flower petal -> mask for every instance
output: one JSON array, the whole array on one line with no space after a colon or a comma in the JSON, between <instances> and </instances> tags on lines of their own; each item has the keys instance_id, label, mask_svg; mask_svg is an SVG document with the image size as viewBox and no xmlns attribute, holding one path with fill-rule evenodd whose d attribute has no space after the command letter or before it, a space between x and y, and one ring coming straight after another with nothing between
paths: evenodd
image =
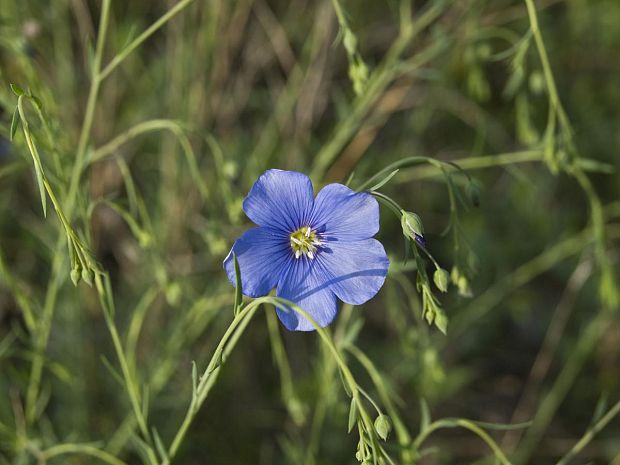
<instances>
[{"instance_id":1,"label":"flower petal","mask_svg":"<svg viewBox=\"0 0 620 465\"><path fill-rule=\"evenodd\" d=\"M336 297L327 283L329 276L317 261L303 257L298 259L293 259L286 273L278 284L277 295L293 302L309 313L320 326L324 327L331 323L337 313ZM287 329L301 331L311 331L316 329L311 322L291 309L285 310L277 309L278 316Z\"/></svg>"},{"instance_id":2,"label":"flower petal","mask_svg":"<svg viewBox=\"0 0 620 465\"><path fill-rule=\"evenodd\" d=\"M258 178L243 203L243 208L248 217L259 226L269 226L291 233L303 226L312 210L313 200L313 188L310 179L302 173L273 169L267 171Z\"/></svg>"},{"instance_id":3,"label":"flower petal","mask_svg":"<svg viewBox=\"0 0 620 465\"><path fill-rule=\"evenodd\" d=\"M310 225L329 238L350 241L368 239L375 235L379 229L379 207L377 201L372 195L363 192L358 193L341 184L328 184L318 193L315 200Z\"/></svg>"},{"instance_id":4,"label":"flower petal","mask_svg":"<svg viewBox=\"0 0 620 465\"><path fill-rule=\"evenodd\" d=\"M237 258L241 274L242 293L248 296L255 297L267 295L277 284L287 266L287 261L293 259L288 237L281 232L272 228L258 227L246 231L234 244L224 262L224 267L231 283L235 285L236 280L234 268L233 251Z\"/></svg>"},{"instance_id":5,"label":"flower petal","mask_svg":"<svg viewBox=\"0 0 620 465\"><path fill-rule=\"evenodd\" d=\"M350 242L340 241L327 242L318 253L316 259L331 275L329 282L331 290L344 302L355 305L359 305L374 297L382 286L388 271L389 261L381 243L374 239L366 239L366 240Z\"/></svg>"}]
</instances>

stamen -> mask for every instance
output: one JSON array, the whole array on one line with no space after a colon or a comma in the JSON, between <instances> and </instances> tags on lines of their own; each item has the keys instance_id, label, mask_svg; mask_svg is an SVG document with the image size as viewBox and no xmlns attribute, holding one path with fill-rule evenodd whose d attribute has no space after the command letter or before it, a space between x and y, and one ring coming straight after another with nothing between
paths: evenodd
<instances>
[{"instance_id":1,"label":"stamen","mask_svg":"<svg viewBox=\"0 0 620 465\"><path fill-rule=\"evenodd\" d=\"M290 235L290 244L296 259L300 258L304 255L312 260L316 257L317 249L322 243L316 232L310 226L303 226Z\"/></svg>"}]
</instances>

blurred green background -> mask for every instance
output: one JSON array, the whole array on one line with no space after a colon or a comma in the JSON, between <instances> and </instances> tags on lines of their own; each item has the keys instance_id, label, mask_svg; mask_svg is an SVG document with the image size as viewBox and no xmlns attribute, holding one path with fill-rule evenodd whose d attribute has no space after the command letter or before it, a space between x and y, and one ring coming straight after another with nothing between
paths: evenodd
<instances>
[{"instance_id":1,"label":"blurred green background","mask_svg":"<svg viewBox=\"0 0 620 465\"><path fill-rule=\"evenodd\" d=\"M91 443L130 464L143 459L126 392L115 376L120 370L95 290L85 284L72 285L64 233L50 202L44 219L30 153L19 123L13 142L10 133L17 97L8 84L16 84L41 100L43 120L31 104L25 111L49 182L75 230L110 277L116 306L115 321L148 404L148 419L167 445L178 428L190 400L192 360L202 372L232 317L233 289L220 266L234 239L250 226L240 205L255 179L269 167L310 173L317 191L324 183L350 180L353 188L391 163L414 155L455 162L475 179L471 182L455 168L446 169L462 200L451 201L442 172L428 163L405 167L380 190L423 218L428 249L448 272L456 267L463 278L438 297L449 320L447 337L423 320L413 262L404 263L400 221L385 208L380 235L393 264L381 294L362 308L344 308L332 329L337 341L349 338L374 362L412 436L420 423L420 397L427 400L433 418L458 417L497 423L533 422L528 429L489 432L515 464L556 463L620 396L620 324L613 305L604 304L618 278L620 166L620 3L616 0L536 0L541 37L573 135L550 108L557 110L525 2L507 0L401 1L217 0L112 2L101 68L109 71L100 86L83 149L85 160L81 177L73 175L92 81L101 2L82 0L0 0L0 463L93 463L94 458L80 455L41 456L57 443ZM355 464L355 435L346 432L349 403L330 358L315 334L290 333L274 324L272 307L256 316L234 350L175 459L178 464ZM492 463L487 446L472 432L450 428L436 432L426 443L434 448L416 464ZM620 420L616 418L581 451L577 463L620 465ZM592 230L592 199L591 186L606 209L604 250ZM373 397L377 391L362 366L349 354L350 367ZM184 7L142 41L139 36L175 5ZM43 362L39 388L27 399L37 358ZM600 295L601 263L611 264L610 282ZM79 180L73 203L70 180ZM479 188L479 205L469 199Z\"/></svg>"}]
</instances>

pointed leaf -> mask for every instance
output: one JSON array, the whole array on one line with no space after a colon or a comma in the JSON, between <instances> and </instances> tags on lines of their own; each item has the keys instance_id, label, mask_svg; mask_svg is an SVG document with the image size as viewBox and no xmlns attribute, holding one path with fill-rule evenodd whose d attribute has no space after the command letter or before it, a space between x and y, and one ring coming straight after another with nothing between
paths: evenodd
<instances>
[{"instance_id":1,"label":"pointed leaf","mask_svg":"<svg viewBox=\"0 0 620 465\"><path fill-rule=\"evenodd\" d=\"M163 463L169 463L169 458L166 449L156 428L153 427L152 430L153 441L156 449L161 458Z\"/></svg>"},{"instance_id":2,"label":"pointed leaf","mask_svg":"<svg viewBox=\"0 0 620 465\"><path fill-rule=\"evenodd\" d=\"M25 94L25 91L19 86L15 84L11 83L10 86L11 89L15 95L19 97L20 96Z\"/></svg>"},{"instance_id":3,"label":"pointed leaf","mask_svg":"<svg viewBox=\"0 0 620 465\"><path fill-rule=\"evenodd\" d=\"M370 188L369 191L374 191L379 189L389 182L399 171L399 169L397 169L393 171L382 180Z\"/></svg>"},{"instance_id":4,"label":"pointed leaf","mask_svg":"<svg viewBox=\"0 0 620 465\"><path fill-rule=\"evenodd\" d=\"M358 410L357 403L354 397L351 401L350 408L348 422L348 432L350 433L355 425L357 421L357 408Z\"/></svg>"},{"instance_id":5,"label":"pointed leaf","mask_svg":"<svg viewBox=\"0 0 620 465\"><path fill-rule=\"evenodd\" d=\"M427 429L431 422L430 410L426 401L424 398L420 398L420 432L424 431Z\"/></svg>"},{"instance_id":6,"label":"pointed leaf","mask_svg":"<svg viewBox=\"0 0 620 465\"><path fill-rule=\"evenodd\" d=\"M16 107L14 112L13 113L11 122L10 133L10 139L12 142L14 138L18 127L19 122L18 115L18 108Z\"/></svg>"}]
</instances>

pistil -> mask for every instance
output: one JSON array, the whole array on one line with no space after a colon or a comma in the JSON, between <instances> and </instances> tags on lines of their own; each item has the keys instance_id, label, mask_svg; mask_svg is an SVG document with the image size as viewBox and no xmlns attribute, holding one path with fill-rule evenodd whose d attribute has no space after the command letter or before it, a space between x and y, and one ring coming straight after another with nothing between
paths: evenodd
<instances>
[{"instance_id":1,"label":"pistil","mask_svg":"<svg viewBox=\"0 0 620 465\"><path fill-rule=\"evenodd\" d=\"M316 233L316 231L312 230L309 226L305 226L290 234L290 244L297 260L304 255L310 259L314 259L316 255L317 247L322 244Z\"/></svg>"}]
</instances>

